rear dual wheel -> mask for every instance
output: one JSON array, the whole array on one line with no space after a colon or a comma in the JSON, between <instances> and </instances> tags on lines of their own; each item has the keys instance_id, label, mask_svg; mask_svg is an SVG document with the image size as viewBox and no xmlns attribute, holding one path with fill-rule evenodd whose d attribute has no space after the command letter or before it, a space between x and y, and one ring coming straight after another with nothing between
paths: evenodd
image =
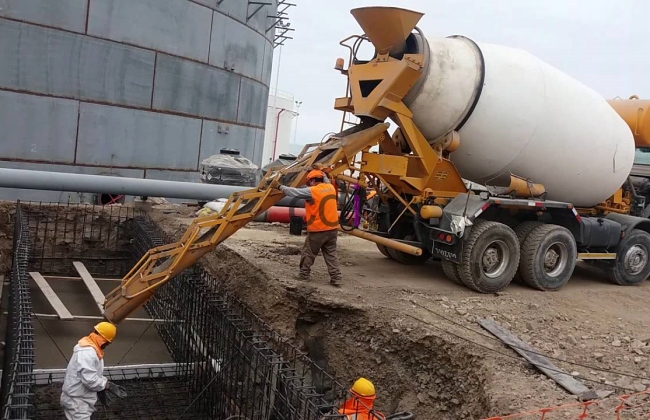
<instances>
[{"instance_id":1,"label":"rear dual wheel","mask_svg":"<svg viewBox=\"0 0 650 420\"><path fill-rule=\"evenodd\" d=\"M533 288L544 291L555 291L560 289L568 282L574 271L577 255L577 246L573 236L569 230L561 226L549 224L542 224L532 229L521 244L521 259L518 272L525 283Z\"/></svg>"}]
</instances>

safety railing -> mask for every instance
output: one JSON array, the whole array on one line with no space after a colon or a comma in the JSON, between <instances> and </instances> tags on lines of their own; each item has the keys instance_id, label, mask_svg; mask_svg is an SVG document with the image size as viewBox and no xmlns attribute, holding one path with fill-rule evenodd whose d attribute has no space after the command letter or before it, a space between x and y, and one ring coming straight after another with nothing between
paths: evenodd
<instances>
[{"instance_id":1,"label":"safety railing","mask_svg":"<svg viewBox=\"0 0 650 420\"><path fill-rule=\"evenodd\" d=\"M527 411L500 416L494 416L482 420L520 420L537 419L541 420L564 419L600 419L604 420L609 419L613 420L634 419L646 419L650 418L650 389L635 393L616 395L601 399L560 405L556 406L533 409Z\"/></svg>"}]
</instances>

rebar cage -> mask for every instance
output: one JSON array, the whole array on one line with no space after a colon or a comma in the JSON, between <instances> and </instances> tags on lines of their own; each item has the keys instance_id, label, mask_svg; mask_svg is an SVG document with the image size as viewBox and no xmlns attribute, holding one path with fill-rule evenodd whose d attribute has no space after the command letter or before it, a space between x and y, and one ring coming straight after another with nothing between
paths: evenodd
<instances>
[{"instance_id":1,"label":"rebar cage","mask_svg":"<svg viewBox=\"0 0 650 420\"><path fill-rule=\"evenodd\" d=\"M28 270L28 261L31 248L27 221L19 204L13 218L14 226L12 271L8 294L8 313L6 319L6 332L3 356L3 367L0 391L2 403L2 419L27 419L32 412L30 402L33 395L33 370L35 358L34 334L31 317L32 307L29 289Z\"/></svg>"},{"instance_id":2,"label":"rebar cage","mask_svg":"<svg viewBox=\"0 0 650 420\"><path fill-rule=\"evenodd\" d=\"M173 321L149 324L155 326L175 363L163 368L106 369L105 376L128 389L128 397L114 401L107 407L99 405L93 419L194 419L305 420L329 418L346 418L337 413L336 407L351 396L346 389L266 324L240 301L221 287L219 281L196 264L160 288L144 308L152 318ZM107 206L16 203L13 272L9 290L9 309L2 386L3 419L43 419L60 418L62 414L59 401L63 371L46 374L34 371L34 340L28 273L31 269L55 276L74 275L72 261L82 261L94 277L122 277L149 248L172 242L146 213L128 206Z\"/></svg>"}]
</instances>

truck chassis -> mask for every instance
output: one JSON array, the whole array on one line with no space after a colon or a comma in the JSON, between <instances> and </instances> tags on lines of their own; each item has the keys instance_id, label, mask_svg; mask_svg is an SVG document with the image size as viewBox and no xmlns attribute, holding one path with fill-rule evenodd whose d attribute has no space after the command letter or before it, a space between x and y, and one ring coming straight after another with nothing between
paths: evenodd
<instances>
[{"instance_id":1,"label":"truck chassis","mask_svg":"<svg viewBox=\"0 0 650 420\"><path fill-rule=\"evenodd\" d=\"M415 257L379 245L380 252L404 264L423 263L431 257L441 260L442 268L448 278L482 293L493 293L502 290L512 281L522 282L534 288L547 291L558 290L566 284L572 275L577 260L583 260L604 270L613 283L621 285L633 285L641 283L650 276L650 220L625 214L611 213L601 216L582 215L571 203L538 199L525 199L496 195L485 190L473 194L463 193L450 200L440 218L426 220L419 216L419 212L397 220L403 210L399 202L380 205L377 212L379 234L413 245L413 235L424 249L423 256ZM385 227L394 225L390 235Z\"/></svg>"}]
</instances>

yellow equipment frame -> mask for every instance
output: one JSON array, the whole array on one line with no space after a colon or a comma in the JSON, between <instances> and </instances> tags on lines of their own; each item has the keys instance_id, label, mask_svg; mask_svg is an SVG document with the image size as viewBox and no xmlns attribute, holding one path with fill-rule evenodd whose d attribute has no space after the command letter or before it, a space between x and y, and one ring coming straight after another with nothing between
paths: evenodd
<instances>
[{"instance_id":1,"label":"yellow equipment frame","mask_svg":"<svg viewBox=\"0 0 650 420\"><path fill-rule=\"evenodd\" d=\"M411 110L401 101L422 74L425 56L418 54L406 54L400 59L392 58L384 44L401 37L402 42L411 32L423 14L396 8L363 8L354 10L353 14L377 49L378 55L368 63L350 64L348 70L338 69L348 77L349 95L335 100L335 109L355 115L361 119L361 123L330 138L322 144L308 145L293 163L283 168L269 171L256 188L234 193L219 213L194 219L181 239L177 242L149 250L122 280L121 284L108 294L104 303L105 317L110 322L119 323L148 300L158 288L186 269L252 220L255 216L276 204L283 196L278 185L297 186L302 185L308 171L315 167L323 168L331 179L364 186L380 183L387 187L390 196L400 201L409 212L416 213L413 203L423 203L429 199L443 200L467 192L465 184L451 161L443 157L445 146L441 143L431 145L413 123ZM344 232L414 255L421 255L422 249L356 229ZM389 28L385 25L376 26L378 33L371 27L377 19L401 22L402 26L394 29L392 39L386 35ZM360 91L361 82L382 80L365 98ZM389 117L400 128L392 137L388 132L389 124L384 122ZM412 153L404 154L400 145L404 140L408 145ZM380 153L370 153L372 146L380 146ZM309 146L316 146L314 150L308 151Z\"/></svg>"}]
</instances>

